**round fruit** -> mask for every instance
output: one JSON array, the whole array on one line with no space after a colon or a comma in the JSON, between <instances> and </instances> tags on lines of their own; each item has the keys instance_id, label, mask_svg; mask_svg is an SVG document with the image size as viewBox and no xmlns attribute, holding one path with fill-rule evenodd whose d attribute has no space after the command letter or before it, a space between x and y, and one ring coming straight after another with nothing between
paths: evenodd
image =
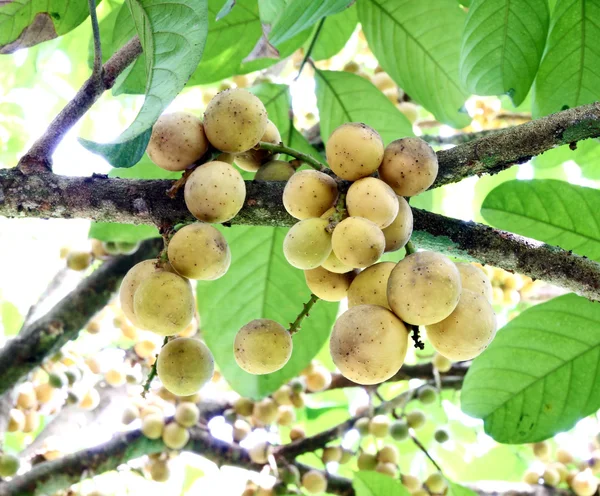
<instances>
[{"instance_id":1,"label":"round fruit","mask_svg":"<svg viewBox=\"0 0 600 496\"><path fill-rule=\"evenodd\" d=\"M327 480L325 476L319 471L315 470L311 470L302 475L302 486L305 490L311 494L316 494L325 492L327 488Z\"/></svg>"},{"instance_id":2,"label":"round fruit","mask_svg":"<svg viewBox=\"0 0 600 496\"><path fill-rule=\"evenodd\" d=\"M425 251L414 253L407 256L396 265L389 278L387 292L389 304L393 312L405 322L416 325L427 325L437 323L449 316L456 307L460 298L461 290L460 275L454 263L444 256L438 253Z\"/></svg>"},{"instance_id":3,"label":"round fruit","mask_svg":"<svg viewBox=\"0 0 600 496\"><path fill-rule=\"evenodd\" d=\"M437 393L436 389L430 386L426 385L418 389L418 399L421 403L425 404L429 404L434 403L437 397Z\"/></svg>"},{"instance_id":4,"label":"round fruit","mask_svg":"<svg viewBox=\"0 0 600 496\"><path fill-rule=\"evenodd\" d=\"M347 273L353 271L353 268L342 263L337 257L333 251L329 254L329 257L320 265L325 269L331 272L342 274Z\"/></svg>"},{"instance_id":5,"label":"round fruit","mask_svg":"<svg viewBox=\"0 0 600 496\"><path fill-rule=\"evenodd\" d=\"M258 149L253 148L239 154L235 155L234 160L236 165L242 169L249 172L254 172L258 171L262 164L266 163L274 158L273 153L265 149L258 148ZM260 141L275 144L279 144L281 141L281 136L276 126L268 119L266 129Z\"/></svg>"},{"instance_id":6,"label":"round fruit","mask_svg":"<svg viewBox=\"0 0 600 496\"><path fill-rule=\"evenodd\" d=\"M18 389L18 393L16 401L17 406L23 409L28 409L33 408L37 406L37 399L33 385L31 382L26 382Z\"/></svg>"},{"instance_id":7,"label":"round fruit","mask_svg":"<svg viewBox=\"0 0 600 496\"><path fill-rule=\"evenodd\" d=\"M492 301L492 295L493 291L491 283L486 274L481 269L474 265L469 263L455 263L460 273L462 289L466 289L482 295L484 297L491 303Z\"/></svg>"},{"instance_id":8,"label":"round fruit","mask_svg":"<svg viewBox=\"0 0 600 496\"><path fill-rule=\"evenodd\" d=\"M121 241L116 243L117 249L123 254L128 254L126 255L132 254L136 252L140 245L140 242L131 242Z\"/></svg>"},{"instance_id":9,"label":"round fruit","mask_svg":"<svg viewBox=\"0 0 600 496\"><path fill-rule=\"evenodd\" d=\"M160 351L157 361L157 374L166 389L172 393L181 396L195 394L207 382L211 379L214 371L214 360L212 354L203 342L193 338L178 338L167 343Z\"/></svg>"},{"instance_id":10,"label":"round fruit","mask_svg":"<svg viewBox=\"0 0 600 496\"><path fill-rule=\"evenodd\" d=\"M346 265L355 268L364 268L374 264L380 257L383 253L385 246L385 238L380 228L375 224L367 219L359 217L348 217L336 226L331 239L333 251L340 261Z\"/></svg>"},{"instance_id":11,"label":"round fruit","mask_svg":"<svg viewBox=\"0 0 600 496\"><path fill-rule=\"evenodd\" d=\"M278 160L271 160L260 167L255 175L254 180L259 181L287 181L295 174L295 170L289 162Z\"/></svg>"},{"instance_id":12,"label":"round fruit","mask_svg":"<svg viewBox=\"0 0 600 496\"><path fill-rule=\"evenodd\" d=\"M25 422L22 431L25 433L30 433L35 431L39 428L41 420L40 415L36 410L31 410L25 414Z\"/></svg>"},{"instance_id":13,"label":"round fruit","mask_svg":"<svg viewBox=\"0 0 600 496\"><path fill-rule=\"evenodd\" d=\"M270 453L270 446L267 442L261 441L256 444L249 449L248 454L252 462L263 465L268 462L268 457Z\"/></svg>"},{"instance_id":14,"label":"round fruit","mask_svg":"<svg viewBox=\"0 0 600 496\"><path fill-rule=\"evenodd\" d=\"M164 482L168 480L170 476L170 471L167 462L159 460L157 461L153 461L150 465L149 471L151 477L153 481L160 482Z\"/></svg>"},{"instance_id":15,"label":"round fruit","mask_svg":"<svg viewBox=\"0 0 600 496\"><path fill-rule=\"evenodd\" d=\"M399 453L397 448L393 445L386 445L377 452L377 458L378 462L382 463L386 463L397 464L399 459Z\"/></svg>"},{"instance_id":16,"label":"round fruit","mask_svg":"<svg viewBox=\"0 0 600 496\"><path fill-rule=\"evenodd\" d=\"M422 411L418 410L414 410L406 414L406 421L408 426L413 429L418 429L424 425L425 425L427 419L425 415Z\"/></svg>"},{"instance_id":17,"label":"round fruit","mask_svg":"<svg viewBox=\"0 0 600 496\"><path fill-rule=\"evenodd\" d=\"M66 264L69 269L77 271L82 271L87 269L91 265L92 259L92 254L88 252L70 252L67 256Z\"/></svg>"},{"instance_id":18,"label":"round fruit","mask_svg":"<svg viewBox=\"0 0 600 496\"><path fill-rule=\"evenodd\" d=\"M125 374L120 369L112 368L105 373L104 378L107 384L113 387L117 387L123 385L125 382Z\"/></svg>"},{"instance_id":19,"label":"round fruit","mask_svg":"<svg viewBox=\"0 0 600 496\"><path fill-rule=\"evenodd\" d=\"M20 410L15 408L11 408L9 414L9 418L7 426L7 432L15 432L22 431L25 424L25 417L24 413Z\"/></svg>"},{"instance_id":20,"label":"round fruit","mask_svg":"<svg viewBox=\"0 0 600 496\"><path fill-rule=\"evenodd\" d=\"M560 482L560 475L558 471L551 467L546 467L542 475L543 482L547 485L552 487L557 486Z\"/></svg>"},{"instance_id":21,"label":"round fruit","mask_svg":"<svg viewBox=\"0 0 600 496\"><path fill-rule=\"evenodd\" d=\"M195 223L186 226L177 231L170 241L168 247L168 255L169 261L175 270L181 275L188 278L198 280L211 280L218 279L226 273L231 263L231 254L228 243L222 233L209 224Z\"/></svg>"},{"instance_id":22,"label":"round fruit","mask_svg":"<svg viewBox=\"0 0 600 496\"><path fill-rule=\"evenodd\" d=\"M201 120L194 115L184 112L176 112L163 115L157 120L152 129L152 133L146 150L151 160L161 168L171 171L182 171L202 157L208 149L208 143Z\"/></svg>"},{"instance_id":23,"label":"round fruit","mask_svg":"<svg viewBox=\"0 0 600 496\"><path fill-rule=\"evenodd\" d=\"M397 473L397 466L392 463L381 463L381 462L376 465L375 471L382 474L386 475L390 477L396 477Z\"/></svg>"},{"instance_id":24,"label":"round fruit","mask_svg":"<svg viewBox=\"0 0 600 496\"><path fill-rule=\"evenodd\" d=\"M390 419L385 415L376 415L370 420L369 427L369 433L377 438L383 438L387 436L389 432L390 424Z\"/></svg>"},{"instance_id":25,"label":"round fruit","mask_svg":"<svg viewBox=\"0 0 600 496\"><path fill-rule=\"evenodd\" d=\"M445 373L451 370L452 366L452 361L437 352L432 359L432 364L440 373Z\"/></svg>"},{"instance_id":26,"label":"round fruit","mask_svg":"<svg viewBox=\"0 0 600 496\"><path fill-rule=\"evenodd\" d=\"M284 384L276 391L272 395L273 400L279 405L292 405L290 397L292 393L292 390L290 386Z\"/></svg>"},{"instance_id":27,"label":"round fruit","mask_svg":"<svg viewBox=\"0 0 600 496\"><path fill-rule=\"evenodd\" d=\"M314 170L303 170L295 173L288 181L284 189L283 196L283 203L287 212L293 217L301 220L320 216L333 206L338 196L338 192L337 185L334 179L325 173Z\"/></svg>"},{"instance_id":28,"label":"round fruit","mask_svg":"<svg viewBox=\"0 0 600 496\"><path fill-rule=\"evenodd\" d=\"M7 453L2 453L0 456L0 477L11 477L15 475L19 469L20 463L19 459L15 456Z\"/></svg>"},{"instance_id":29,"label":"round fruit","mask_svg":"<svg viewBox=\"0 0 600 496\"><path fill-rule=\"evenodd\" d=\"M549 460L551 452L550 446L547 442L543 441L541 442L537 442L532 445L534 456L542 460Z\"/></svg>"},{"instance_id":30,"label":"round fruit","mask_svg":"<svg viewBox=\"0 0 600 496\"><path fill-rule=\"evenodd\" d=\"M392 262L380 262L369 267L356 276L350 285L348 292L348 306L352 307L365 304L382 306L389 309L387 294L387 287L389 277L396 264Z\"/></svg>"},{"instance_id":31,"label":"round fruit","mask_svg":"<svg viewBox=\"0 0 600 496\"><path fill-rule=\"evenodd\" d=\"M394 421L390 426L390 435L393 439L397 441L401 441L408 438L409 434L408 425L406 421L402 419Z\"/></svg>"},{"instance_id":32,"label":"round fruit","mask_svg":"<svg viewBox=\"0 0 600 496\"><path fill-rule=\"evenodd\" d=\"M293 266L300 269L305 270L317 268L327 259L331 252L332 248L332 236L326 229L329 224L327 220L319 218L309 218L296 223L287 233L283 243L283 251L287 261Z\"/></svg>"},{"instance_id":33,"label":"round fruit","mask_svg":"<svg viewBox=\"0 0 600 496\"><path fill-rule=\"evenodd\" d=\"M364 471L369 471L374 470L377 465L377 459L375 455L366 452L362 452L358 457L357 462L357 466L359 470Z\"/></svg>"},{"instance_id":34,"label":"round fruit","mask_svg":"<svg viewBox=\"0 0 600 496\"><path fill-rule=\"evenodd\" d=\"M165 427L162 434L162 439L165 445L169 448L174 450L178 450L183 448L188 442L190 437L188 430L175 422L172 422Z\"/></svg>"},{"instance_id":35,"label":"round fruit","mask_svg":"<svg viewBox=\"0 0 600 496\"><path fill-rule=\"evenodd\" d=\"M98 391L94 388L92 388L86 392L79 402L78 406L83 409L90 411L95 409L98 405L100 401L100 397ZM78 398L75 394L74 398L74 402L77 402ZM73 394L73 392L69 390L69 395Z\"/></svg>"},{"instance_id":36,"label":"round fruit","mask_svg":"<svg viewBox=\"0 0 600 496\"><path fill-rule=\"evenodd\" d=\"M278 412L276 421L278 425L283 426L289 426L296 421L296 415L294 409L290 406L281 406L278 408Z\"/></svg>"},{"instance_id":37,"label":"round fruit","mask_svg":"<svg viewBox=\"0 0 600 496\"><path fill-rule=\"evenodd\" d=\"M253 409L253 414L254 420L258 421L259 424L263 425L267 425L272 424L276 420L278 413L278 409L277 405L271 398L266 398L262 400L255 403Z\"/></svg>"},{"instance_id":38,"label":"round fruit","mask_svg":"<svg viewBox=\"0 0 600 496\"><path fill-rule=\"evenodd\" d=\"M306 436L304 429L300 426L295 426L291 428L289 435L292 442L298 440L305 438Z\"/></svg>"},{"instance_id":39,"label":"round fruit","mask_svg":"<svg viewBox=\"0 0 600 496\"><path fill-rule=\"evenodd\" d=\"M240 88L226 90L219 93L210 101L206 108L204 116L204 126L207 138L214 147L224 152L233 153L239 153L248 150L256 145L264 134L267 128L268 121L266 109L260 99L248 91Z\"/></svg>"},{"instance_id":40,"label":"round fruit","mask_svg":"<svg viewBox=\"0 0 600 496\"><path fill-rule=\"evenodd\" d=\"M351 181L355 181L361 178L369 176L378 169L382 161L384 153L384 145L380 135L373 129L361 123L346 123L335 129L326 144L326 155L327 161L333 171L338 177Z\"/></svg>"},{"instance_id":41,"label":"round fruit","mask_svg":"<svg viewBox=\"0 0 600 496\"><path fill-rule=\"evenodd\" d=\"M48 382L42 383L34 387L37 401L41 404L45 404L51 401L54 395L54 387Z\"/></svg>"},{"instance_id":42,"label":"round fruit","mask_svg":"<svg viewBox=\"0 0 600 496\"><path fill-rule=\"evenodd\" d=\"M472 359L479 355L492 341L496 332L496 321L494 312L490 303L481 295L468 290L463 290L457 307L449 316L440 322L426 326L426 334L431 344L438 352L455 361Z\"/></svg>"},{"instance_id":43,"label":"round fruit","mask_svg":"<svg viewBox=\"0 0 600 496\"><path fill-rule=\"evenodd\" d=\"M385 252L392 252L403 248L410 239L413 229L413 217L412 210L406 200L402 196L397 196L399 204L398 214L390 225L382 230L385 238Z\"/></svg>"},{"instance_id":44,"label":"round fruit","mask_svg":"<svg viewBox=\"0 0 600 496\"><path fill-rule=\"evenodd\" d=\"M195 425L198 421L200 416L200 412L198 407L194 403L188 402L182 402L177 405L174 416L175 420L180 426L185 427L191 427Z\"/></svg>"},{"instance_id":45,"label":"round fruit","mask_svg":"<svg viewBox=\"0 0 600 496\"><path fill-rule=\"evenodd\" d=\"M411 197L423 192L431 186L437 177L438 169L438 163L437 156L429 144L419 138L408 137L393 141L386 147L379 173L380 178L389 185L399 195L405 197Z\"/></svg>"},{"instance_id":46,"label":"round fruit","mask_svg":"<svg viewBox=\"0 0 600 496\"><path fill-rule=\"evenodd\" d=\"M170 336L183 330L192 320L194 313L195 301L189 281L178 275L164 271L148 275L140 284L134 295L134 312L140 327L163 336Z\"/></svg>"},{"instance_id":47,"label":"round fruit","mask_svg":"<svg viewBox=\"0 0 600 496\"><path fill-rule=\"evenodd\" d=\"M418 106L411 102L400 102L396 104L396 108L408 119L411 124L413 124L417 121L419 116L418 112L419 112Z\"/></svg>"},{"instance_id":48,"label":"round fruit","mask_svg":"<svg viewBox=\"0 0 600 496\"><path fill-rule=\"evenodd\" d=\"M245 183L240 173L231 165L225 162L212 161L202 165L194 170L185 183L184 194L185 203L189 211L199 220L211 223L223 223L235 217L244 204L246 193Z\"/></svg>"},{"instance_id":49,"label":"round fruit","mask_svg":"<svg viewBox=\"0 0 600 496\"><path fill-rule=\"evenodd\" d=\"M437 429L434 433L434 438L438 443L442 444L448 441L450 437L448 431L444 429L440 428L441 429Z\"/></svg>"},{"instance_id":50,"label":"round fruit","mask_svg":"<svg viewBox=\"0 0 600 496\"><path fill-rule=\"evenodd\" d=\"M120 305L123 312L130 322L139 327L139 323L134 312L134 295L142 281L146 279L151 274L163 271L163 269L158 267L156 260L146 260L137 264L128 271L122 282L120 290Z\"/></svg>"},{"instance_id":51,"label":"round fruit","mask_svg":"<svg viewBox=\"0 0 600 496\"><path fill-rule=\"evenodd\" d=\"M599 481L592 473L589 469L577 473L571 482L571 487L574 492L577 496L591 496L597 492Z\"/></svg>"},{"instance_id":52,"label":"round fruit","mask_svg":"<svg viewBox=\"0 0 600 496\"><path fill-rule=\"evenodd\" d=\"M326 447L323 449L322 458L323 463L328 463L333 462L337 463L341 460L342 454L342 448L339 446L334 446L330 447Z\"/></svg>"},{"instance_id":53,"label":"round fruit","mask_svg":"<svg viewBox=\"0 0 600 496\"><path fill-rule=\"evenodd\" d=\"M233 427L232 434L234 441L238 443L244 439L249 435L252 429L249 423L241 419L239 419L234 421Z\"/></svg>"},{"instance_id":54,"label":"round fruit","mask_svg":"<svg viewBox=\"0 0 600 496\"><path fill-rule=\"evenodd\" d=\"M570 464L574 462L574 458L572 453L566 449L562 448L558 448L556 451L556 460L561 463L566 465Z\"/></svg>"},{"instance_id":55,"label":"round fruit","mask_svg":"<svg viewBox=\"0 0 600 496\"><path fill-rule=\"evenodd\" d=\"M339 274L328 271L322 267L318 267L304 272L307 285L311 292L323 300L328 301L340 301L348 295L348 290L353 278L353 273Z\"/></svg>"},{"instance_id":56,"label":"round fruit","mask_svg":"<svg viewBox=\"0 0 600 496\"><path fill-rule=\"evenodd\" d=\"M121 418L122 423L125 425L129 425L140 417L140 413L138 407L132 404L130 404L124 409Z\"/></svg>"},{"instance_id":57,"label":"round fruit","mask_svg":"<svg viewBox=\"0 0 600 496\"><path fill-rule=\"evenodd\" d=\"M385 308L373 305L360 305L349 309L339 317L334 326L330 341L330 350L333 361L342 374L347 378L360 384L376 384L384 381L394 375L402 366L408 346L408 333L403 323L391 312Z\"/></svg>"},{"instance_id":58,"label":"round fruit","mask_svg":"<svg viewBox=\"0 0 600 496\"><path fill-rule=\"evenodd\" d=\"M353 427L357 430L360 436L362 437L366 436L369 432L370 419L366 417L363 417L358 419L355 423Z\"/></svg>"},{"instance_id":59,"label":"round fruit","mask_svg":"<svg viewBox=\"0 0 600 496\"><path fill-rule=\"evenodd\" d=\"M442 474L438 473L434 473L429 475L425 481L425 484L429 490L433 493L442 493L446 490L447 485L446 481Z\"/></svg>"},{"instance_id":60,"label":"round fruit","mask_svg":"<svg viewBox=\"0 0 600 496\"><path fill-rule=\"evenodd\" d=\"M420 480L416 477L412 475L408 474L401 474L401 480L402 484L412 495L416 491L421 488L421 484Z\"/></svg>"},{"instance_id":61,"label":"round fruit","mask_svg":"<svg viewBox=\"0 0 600 496\"><path fill-rule=\"evenodd\" d=\"M246 398L240 397L234 402L233 407L235 411L238 415L245 416L249 416L252 414L254 403L252 400Z\"/></svg>"},{"instance_id":62,"label":"round fruit","mask_svg":"<svg viewBox=\"0 0 600 496\"><path fill-rule=\"evenodd\" d=\"M348 190L346 200L347 211L350 216L367 218L381 228L388 227L394 220L397 216L399 209L399 202L397 196L390 186L379 179L371 177L366 177L353 183Z\"/></svg>"},{"instance_id":63,"label":"round fruit","mask_svg":"<svg viewBox=\"0 0 600 496\"><path fill-rule=\"evenodd\" d=\"M310 373L306 375L306 389L311 392L316 392L324 390L331 384L332 378L331 374L328 369L321 365L316 365Z\"/></svg>"},{"instance_id":64,"label":"round fruit","mask_svg":"<svg viewBox=\"0 0 600 496\"><path fill-rule=\"evenodd\" d=\"M236 335L234 342L234 356L237 364L244 370L252 374L266 374L274 372L280 369L288 362L292 352L292 341L290 333L281 325L273 320L265 319L256 319L243 326Z\"/></svg>"},{"instance_id":65,"label":"round fruit","mask_svg":"<svg viewBox=\"0 0 600 496\"><path fill-rule=\"evenodd\" d=\"M539 483L540 475L537 470L531 469L529 469L524 473L523 478L523 482L533 485Z\"/></svg>"},{"instance_id":66,"label":"round fruit","mask_svg":"<svg viewBox=\"0 0 600 496\"><path fill-rule=\"evenodd\" d=\"M145 437L149 439L159 439L162 435L164 428L164 417L160 414L150 414L143 417L142 420L141 430Z\"/></svg>"}]
</instances>

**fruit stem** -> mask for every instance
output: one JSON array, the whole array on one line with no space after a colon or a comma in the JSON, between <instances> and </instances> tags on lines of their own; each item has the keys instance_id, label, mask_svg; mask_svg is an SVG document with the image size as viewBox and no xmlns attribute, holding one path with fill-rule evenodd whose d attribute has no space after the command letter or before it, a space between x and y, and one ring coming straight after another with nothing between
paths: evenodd
<instances>
[{"instance_id":1,"label":"fruit stem","mask_svg":"<svg viewBox=\"0 0 600 496\"><path fill-rule=\"evenodd\" d=\"M348 215L346 205L346 192L340 193L337 201L335 207L335 211L329 218L329 224L326 229L330 233L332 233L338 223L345 219Z\"/></svg>"},{"instance_id":2,"label":"fruit stem","mask_svg":"<svg viewBox=\"0 0 600 496\"><path fill-rule=\"evenodd\" d=\"M412 241L408 241L406 245L405 244L406 256L407 256L416 252L417 250L417 249L413 243Z\"/></svg>"},{"instance_id":3,"label":"fruit stem","mask_svg":"<svg viewBox=\"0 0 600 496\"><path fill-rule=\"evenodd\" d=\"M441 474L443 474L443 472L441 468L435 460L434 460L425 447L418 439L412 431L412 429L409 429L409 435L412 440L416 446L420 449Z\"/></svg>"},{"instance_id":4,"label":"fruit stem","mask_svg":"<svg viewBox=\"0 0 600 496\"><path fill-rule=\"evenodd\" d=\"M288 332L293 335L301 329L301 323L304 318L309 316L309 313L313 306L319 299L315 294L311 294L309 301L303 304L303 308L302 310L293 323L291 323Z\"/></svg>"},{"instance_id":5,"label":"fruit stem","mask_svg":"<svg viewBox=\"0 0 600 496\"><path fill-rule=\"evenodd\" d=\"M157 374L157 368L158 352L155 356L154 364L153 362L149 373L147 377L146 381L143 386L143 389L141 395L144 399L147 393L150 389L151 383ZM165 336L161 349L167 344L169 340L169 336Z\"/></svg>"},{"instance_id":6,"label":"fruit stem","mask_svg":"<svg viewBox=\"0 0 600 496\"><path fill-rule=\"evenodd\" d=\"M405 324L410 332L411 332L411 337L413 340L415 348L422 350L424 349L424 344L421 340L420 336L419 327L415 325L407 324Z\"/></svg>"},{"instance_id":7,"label":"fruit stem","mask_svg":"<svg viewBox=\"0 0 600 496\"><path fill-rule=\"evenodd\" d=\"M315 158L307 154L301 152L292 148L286 146L282 144L276 144L265 142L259 142L257 147L263 149L273 152L278 153L283 153L289 155L298 159L317 170L322 171L328 168L326 165Z\"/></svg>"}]
</instances>

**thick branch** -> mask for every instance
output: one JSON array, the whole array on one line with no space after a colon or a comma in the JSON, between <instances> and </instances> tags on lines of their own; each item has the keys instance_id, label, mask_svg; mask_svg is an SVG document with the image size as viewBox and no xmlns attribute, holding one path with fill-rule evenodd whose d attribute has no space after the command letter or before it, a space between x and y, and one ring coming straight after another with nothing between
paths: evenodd
<instances>
[{"instance_id":1,"label":"thick branch","mask_svg":"<svg viewBox=\"0 0 600 496\"><path fill-rule=\"evenodd\" d=\"M121 280L129 269L138 262L157 256L163 243L156 238L144 242L134 254L116 257L106 262L78 285L73 291L59 302L50 312L21 330L17 337L7 343L0 351L0 394L12 387L19 379L42 363L45 357L57 351L68 341L75 338L79 332L97 312L104 308L119 286Z\"/></svg>"}]
</instances>

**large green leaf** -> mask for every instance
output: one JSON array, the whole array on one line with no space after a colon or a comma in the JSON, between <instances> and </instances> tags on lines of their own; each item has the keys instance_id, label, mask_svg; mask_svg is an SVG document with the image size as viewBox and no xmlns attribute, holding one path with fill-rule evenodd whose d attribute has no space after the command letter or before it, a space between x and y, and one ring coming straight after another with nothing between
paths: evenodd
<instances>
[{"instance_id":1,"label":"large green leaf","mask_svg":"<svg viewBox=\"0 0 600 496\"><path fill-rule=\"evenodd\" d=\"M325 20L317 40L312 51L312 56L313 60L322 60L330 58L342 50L356 28L358 20L356 6L354 5L334 15L328 16Z\"/></svg>"},{"instance_id":2,"label":"large green leaf","mask_svg":"<svg viewBox=\"0 0 600 496\"><path fill-rule=\"evenodd\" d=\"M326 341L336 316L338 304L318 301L302 325L302 329L293 338L293 353L289 362L279 371L266 375L252 375L245 372L236 364L233 353L233 341L238 330L249 321L259 318L273 319L286 327L296 318L311 295L305 283L303 272L290 266L283 256L282 245L287 229L279 228L235 226L224 231L232 251L232 264L227 274L218 280L198 283L197 288L198 307L203 323L203 335L221 371L234 390L243 396L258 398L268 395L300 372L318 352Z\"/></svg>"},{"instance_id":3,"label":"large green leaf","mask_svg":"<svg viewBox=\"0 0 600 496\"><path fill-rule=\"evenodd\" d=\"M202 57L208 29L207 0L127 0L145 55L145 64L147 79L145 100L134 122L113 143L101 144L81 139L82 144L91 151L103 155L114 167L130 167L139 161L148 142L152 126L164 110L183 88Z\"/></svg>"},{"instance_id":4,"label":"large green leaf","mask_svg":"<svg viewBox=\"0 0 600 496\"><path fill-rule=\"evenodd\" d=\"M449 482L448 493L447 491L447 496L477 496L476 492L462 485L451 482Z\"/></svg>"},{"instance_id":5,"label":"large green leaf","mask_svg":"<svg viewBox=\"0 0 600 496\"><path fill-rule=\"evenodd\" d=\"M406 117L388 100L386 96L369 81L357 75L347 72L325 71L316 71L317 92L317 104L319 111L321 136L325 143L335 128L347 122L362 122L372 127L379 132L386 145L395 139L413 135L412 126Z\"/></svg>"},{"instance_id":6,"label":"large green leaf","mask_svg":"<svg viewBox=\"0 0 600 496\"><path fill-rule=\"evenodd\" d=\"M71 1L57 0L22 0L14 1L0 2L0 54L11 53L21 48L27 48L65 34L72 30L84 21L89 16L88 4L87 0L75 0Z\"/></svg>"},{"instance_id":7,"label":"large green leaf","mask_svg":"<svg viewBox=\"0 0 600 496\"><path fill-rule=\"evenodd\" d=\"M483 203L481 212L485 220L496 227L510 231L570 250L600 262L600 225L597 220L597 214L600 209L600 190L583 187L552 179L539 180L522 181L514 180L503 183L490 192Z\"/></svg>"},{"instance_id":8,"label":"large green leaf","mask_svg":"<svg viewBox=\"0 0 600 496\"><path fill-rule=\"evenodd\" d=\"M516 107L525 99L534 80L544 49L549 24L550 14L547 0L501 0L494 2L483 0L474 0L469 10L462 40L460 71L461 79L470 92L480 95L495 95L508 94Z\"/></svg>"},{"instance_id":9,"label":"large green leaf","mask_svg":"<svg viewBox=\"0 0 600 496\"><path fill-rule=\"evenodd\" d=\"M534 157L533 164L537 169L548 169L559 166L568 161L573 161L580 167L583 175L590 179L600 179L600 142L596 139L588 139L577 143L577 148L573 151L568 144L549 150L541 155Z\"/></svg>"},{"instance_id":10,"label":"large green leaf","mask_svg":"<svg viewBox=\"0 0 600 496\"><path fill-rule=\"evenodd\" d=\"M398 481L386 475L371 471L360 471L355 474L353 481L353 487L357 496L410 496L408 490Z\"/></svg>"},{"instance_id":11,"label":"large green leaf","mask_svg":"<svg viewBox=\"0 0 600 496\"><path fill-rule=\"evenodd\" d=\"M473 362L466 376L461 395L461 405L465 413L484 420L485 431L498 442L513 444L540 441L573 427L578 420L597 411L600 406L600 310L598 303L570 294L530 308L508 323L498 334L487 350Z\"/></svg>"},{"instance_id":12,"label":"large green leaf","mask_svg":"<svg viewBox=\"0 0 600 496\"><path fill-rule=\"evenodd\" d=\"M593 102L600 98L600 52L598 48L600 44L600 0L558 0L553 12L547 44L534 86L533 114L535 118L563 109Z\"/></svg>"},{"instance_id":13,"label":"large green leaf","mask_svg":"<svg viewBox=\"0 0 600 496\"><path fill-rule=\"evenodd\" d=\"M468 115L461 110L467 95L460 84L458 71L461 36L466 14L456 4L456 0L358 0L358 16L370 47L384 70L416 101L433 113L438 120L458 128L466 126L470 121Z\"/></svg>"}]
</instances>

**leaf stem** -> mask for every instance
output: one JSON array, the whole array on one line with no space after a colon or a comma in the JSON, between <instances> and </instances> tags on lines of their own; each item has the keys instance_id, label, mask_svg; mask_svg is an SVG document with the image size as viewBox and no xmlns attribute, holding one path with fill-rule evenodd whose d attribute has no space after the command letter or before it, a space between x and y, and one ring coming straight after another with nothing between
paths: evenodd
<instances>
[{"instance_id":1,"label":"leaf stem","mask_svg":"<svg viewBox=\"0 0 600 496\"><path fill-rule=\"evenodd\" d=\"M414 443L426 456L429 460L436 468L440 473L444 473L443 472L441 468L428 452L424 445L420 442L410 428L409 430L409 434L411 438Z\"/></svg>"},{"instance_id":2,"label":"leaf stem","mask_svg":"<svg viewBox=\"0 0 600 496\"><path fill-rule=\"evenodd\" d=\"M159 352L155 356L155 360L151 368L143 387L141 395L144 399L150 388L151 384L153 380L157 375L157 364ZM169 340L169 336L165 336L161 349L167 344Z\"/></svg>"},{"instance_id":3,"label":"leaf stem","mask_svg":"<svg viewBox=\"0 0 600 496\"><path fill-rule=\"evenodd\" d=\"M313 306L319 299L315 294L311 294L309 301L303 304L303 308L302 310L293 323L291 323L288 331L292 335L299 331L301 328L301 324L304 318L309 316L309 313Z\"/></svg>"},{"instance_id":4,"label":"leaf stem","mask_svg":"<svg viewBox=\"0 0 600 496\"><path fill-rule=\"evenodd\" d=\"M322 171L328 168L325 164L321 162L317 159L309 155L289 147L282 144L276 144L264 142L259 142L257 146L262 149L277 153L281 153L289 155L298 159L317 170Z\"/></svg>"},{"instance_id":5,"label":"leaf stem","mask_svg":"<svg viewBox=\"0 0 600 496\"><path fill-rule=\"evenodd\" d=\"M407 256L417 252L417 249L412 241L408 241L406 245L405 244L406 256Z\"/></svg>"},{"instance_id":6,"label":"leaf stem","mask_svg":"<svg viewBox=\"0 0 600 496\"><path fill-rule=\"evenodd\" d=\"M88 0L89 9L92 26L94 47L94 56L93 77L100 79L102 74L102 52L100 36L97 16L96 7L96 0Z\"/></svg>"},{"instance_id":7,"label":"leaf stem","mask_svg":"<svg viewBox=\"0 0 600 496\"><path fill-rule=\"evenodd\" d=\"M307 62L310 57L323 26L326 19L326 17L323 17L317 26L315 33L312 39L304 57L301 64L297 75L294 81L298 80Z\"/></svg>"}]
</instances>

